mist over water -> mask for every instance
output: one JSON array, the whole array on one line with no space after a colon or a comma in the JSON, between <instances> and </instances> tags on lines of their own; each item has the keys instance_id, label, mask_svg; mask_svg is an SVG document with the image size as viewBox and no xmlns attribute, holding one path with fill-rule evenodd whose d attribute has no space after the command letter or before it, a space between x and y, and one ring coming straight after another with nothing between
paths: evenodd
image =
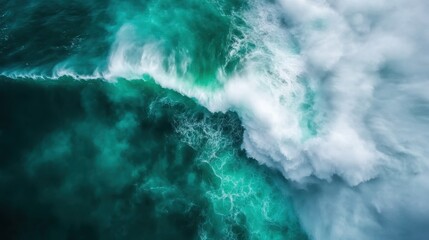
<instances>
[{"instance_id":1,"label":"mist over water","mask_svg":"<svg viewBox=\"0 0 429 240\"><path fill-rule=\"evenodd\" d=\"M427 148L429 115L428 81L429 29L426 14L429 4L422 0L366 1L305 0L249 1L232 0L130 1L4 1L0 7L0 68L2 88L1 149L4 156L0 173L2 195L12 197L1 202L4 222L14 219L7 236L28 238L23 232L40 231L40 238L61 238L83 236L90 238L147 238L252 239L312 239L424 239L428 235L429 213L426 200L429 196ZM36 207L50 212L40 220L41 212L33 212ZM34 227L34 222L41 222L42 227Z\"/></svg>"}]
</instances>

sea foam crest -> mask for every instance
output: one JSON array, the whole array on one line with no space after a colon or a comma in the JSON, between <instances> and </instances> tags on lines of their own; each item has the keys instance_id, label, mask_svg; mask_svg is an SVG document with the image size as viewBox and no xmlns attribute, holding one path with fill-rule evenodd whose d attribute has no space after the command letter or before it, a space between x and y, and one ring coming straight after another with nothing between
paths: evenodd
<instances>
[{"instance_id":1,"label":"sea foam crest","mask_svg":"<svg viewBox=\"0 0 429 240\"><path fill-rule=\"evenodd\" d=\"M350 1L282 0L275 3L251 2L252 8L241 16L250 27L243 30L244 36L232 46L242 47L241 41L250 41L256 47L241 57L243 61L241 69L229 75L220 67L218 77L223 80L220 88L212 89L196 86L172 70L166 71L162 64L166 62L177 68L186 69L187 61L177 62L168 56L164 56L155 43L138 45L129 40L135 26L124 25L118 33L111 54L109 67L105 76L135 78L148 74L163 87L170 88L195 99L212 111L232 110L238 113L245 129L243 146L249 156L280 171L299 186L316 186L319 191L301 191L296 193L298 211L305 227L315 239L396 239L408 232L410 239L420 239L429 231L421 226L429 221L429 208L423 203L428 196L427 178L429 153L427 149L429 100L424 89L429 89L427 66L429 49L425 44L429 39L429 34L421 30L429 28L424 13L429 7L425 1L412 0L413 4L400 1ZM241 53L236 48L232 48L231 55ZM416 209L410 209L411 202Z\"/></svg>"},{"instance_id":2,"label":"sea foam crest","mask_svg":"<svg viewBox=\"0 0 429 240\"><path fill-rule=\"evenodd\" d=\"M221 66L218 72L218 78L223 80L222 88L210 89L193 85L193 81L177 74L177 67L186 73L187 65L192 59L177 62L173 56L164 56L157 42L140 44L133 40L137 31L136 26L125 24L119 29L110 58L108 72L103 75L109 78L123 77L129 79L137 79L146 74L150 76L163 87L169 88L196 99L212 111L223 111L232 110L238 112L246 129L243 146L249 155L263 163L281 170L287 178L301 182L312 176L329 180L334 174L339 175L352 185L358 184L375 176L376 159L380 158L372 143L364 140L360 129L356 129L352 119L346 114L354 109L344 109L341 116L337 114L333 116L322 126L322 115L313 114L309 119L307 112L301 110L308 92L318 91L319 84L316 79L304 71L307 64L307 55L300 54L300 46L293 45L300 35L281 25L283 14L276 6L255 3L254 9L243 14L242 18L252 27L242 30L244 37L235 39L229 55L240 54L241 41L252 42L256 47L240 57L244 59L241 70L227 76ZM335 64L341 54L330 51L331 44L325 44L336 40L339 36L333 29L321 34L323 43L315 46L332 55L330 63L322 62L328 67ZM319 135L308 137L307 121L313 121L321 130ZM351 153L345 153L339 149L350 149ZM166 61L169 66L167 71L163 65ZM312 34L313 28L306 35ZM317 58L309 55L310 59ZM353 171L344 170L353 168Z\"/></svg>"}]
</instances>

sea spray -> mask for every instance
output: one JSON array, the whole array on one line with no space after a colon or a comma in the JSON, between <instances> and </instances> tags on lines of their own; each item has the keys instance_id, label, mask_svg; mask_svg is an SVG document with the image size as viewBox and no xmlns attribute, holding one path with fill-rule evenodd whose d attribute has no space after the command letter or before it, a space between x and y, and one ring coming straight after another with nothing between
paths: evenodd
<instances>
[{"instance_id":1,"label":"sea spray","mask_svg":"<svg viewBox=\"0 0 429 240\"><path fill-rule=\"evenodd\" d=\"M6 1L0 8L0 74L15 79L60 79L56 84L65 84L65 78L93 80L104 79L120 89L124 79L155 84L182 94L185 106L203 106L216 116L234 116L234 130L231 135L240 135L239 144L233 139L234 151L221 150L231 141L217 141L221 126L232 123L220 117L219 122L197 114L174 118L172 126L165 128L162 109L172 105L150 104L149 116L160 117L147 125L153 125L153 131L175 133L178 140L187 146L204 170L202 175L209 176L211 184L231 189L229 182L234 186L251 186L253 177L223 178L219 172L237 159L247 159L238 148L242 148L247 156L281 173L289 184L285 191L290 193L304 228L312 239L403 239L423 239L427 234L429 210L424 204L428 194L426 174L428 101L427 94L427 41L425 12L429 7L425 1L340 1L289 0L267 1L190 1L96 1L67 3L56 0L50 5L37 0L21 9L19 2ZM95 118L72 127L73 132L85 132L95 128L97 116L104 116L113 129L95 138L93 143L103 156L121 159L125 153L135 151L128 143L128 136L139 124L141 116L126 114L112 121L92 91L82 91L83 99L95 99L81 102L86 114ZM212 209L222 214L231 212L235 217L214 219L224 227L217 231L202 227L196 232L199 237L233 236L246 239L250 234L231 222L251 222L233 208L230 199L234 194L223 189L197 193L214 200ZM183 194L185 190L165 188L163 179L141 186L142 192L157 195L156 202L164 196ZM90 138L80 134L72 139L65 133L55 133L53 142L71 144L72 140ZM276 223L280 221L274 213L275 224L267 224L283 234L286 228ZM54 152L58 158L71 152L60 145ZM15 158L29 146L24 144L22 150L4 149ZM117 94L117 98L136 94L133 87ZM7 120L3 128L21 132L12 126L13 120ZM117 160L105 161L112 170L119 166ZM284 215L291 213L289 200L284 201ZM35 160L44 153L37 153L42 144L30 155ZM146 138L164 142L157 133ZM49 131L49 124L41 124L41 131ZM253 219L252 226L267 226ZM146 147L146 154L154 154L154 148ZM12 110L5 100L6 116ZM34 38L27 38L26 33L37 32ZM213 159L211 167L201 158ZM194 182L197 177L191 174L187 181ZM197 224L188 219L178 218L192 225ZM106 145L115 145L111 150L101 148ZM167 100L156 90L156 97ZM12 83L8 89L19 91ZM64 105L81 103L62 101ZM162 169L170 169L161 160ZM181 156L181 150L177 150L173 155ZM197 223L205 222L207 218L200 218ZM24 120L16 117L17 124ZM117 109L127 108L127 103ZM296 222L285 218L284 222ZM38 173L29 170L29 175Z\"/></svg>"}]
</instances>

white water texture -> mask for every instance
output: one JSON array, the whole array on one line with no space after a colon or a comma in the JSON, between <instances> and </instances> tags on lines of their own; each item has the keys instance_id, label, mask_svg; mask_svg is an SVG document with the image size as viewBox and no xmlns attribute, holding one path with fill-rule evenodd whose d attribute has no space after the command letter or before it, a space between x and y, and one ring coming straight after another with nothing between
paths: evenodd
<instances>
[{"instance_id":1,"label":"white water texture","mask_svg":"<svg viewBox=\"0 0 429 240\"><path fill-rule=\"evenodd\" d=\"M235 16L248 24L239 28L243 36L234 40L229 56L241 58L240 68L232 74L227 74L223 66L219 67L216 81L219 87L206 87L193 84L193 80L177 75L177 69L184 73L192 59L183 58L180 63L170 56L164 56L157 42L139 43L135 34L139 27L125 22L117 31L106 70L96 72L95 77L137 79L148 74L160 85L194 98L211 111L234 111L238 113L245 129L243 147L249 156L262 163L281 171L296 189L293 194L302 223L312 239L428 239L429 227L429 105L429 0L279 0L274 2L252 1L250 9ZM59 68L53 76L75 75L72 70ZM169 71L162 66L166 61L170 64ZM253 48L240 51L248 47L250 42Z\"/></svg>"},{"instance_id":2,"label":"white water texture","mask_svg":"<svg viewBox=\"0 0 429 240\"><path fill-rule=\"evenodd\" d=\"M313 0L282 0L269 4L255 1L251 10L240 16L250 27L243 29L244 37L236 40L230 55L238 54L243 42L252 42L257 47L240 58L244 68L228 77L219 69L218 80L223 87L209 90L189 84L171 71L167 72L160 65L165 57L158 51L156 44L137 46L128 41L131 26L123 26L119 32L111 55L108 75L112 78L119 76L129 78L150 74L161 85L196 99L212 111L236 111L241 118L245 131L243 147L249 156L282 172L286 178L292 180L298 190L294 195L302 223L312 239L425 239L429 234L429 176L428 172L429 108L429 22L426 14L429 10L429 2L422 0L363 0L331 1ZM130 48L138 48L143 53L139 62L128 61L126 53ZM171 63L186 69L186 62Z\"/></svg>"}]
</instances>

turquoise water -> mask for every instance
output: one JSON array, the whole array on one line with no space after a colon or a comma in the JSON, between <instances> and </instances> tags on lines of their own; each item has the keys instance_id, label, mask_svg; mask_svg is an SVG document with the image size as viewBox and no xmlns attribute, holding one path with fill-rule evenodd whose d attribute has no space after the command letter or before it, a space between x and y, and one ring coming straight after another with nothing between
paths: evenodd
<instances>
[{"instance_id":1,"label":"turquoise water","mask_svg":"<svg viewBox=\"0 0 429 240\"><path fill-rule=\"evenodd\" d=\"M4 1L0 6L0 72L4 73L0 81L0 102L1 106L0 135L1 156L0 185L1 205L0 218L4 239L308 239L301 227L288 193L287 184L278 172L257 165L255 160L249 159L241 148L244 131L236 112L211 113L192 99L162 88L156 82L158 77L148 72L131 75L135 81L124 80L122 76L105 76L107 69L118 67L112 59L117 51L132 68L141 63L142 46L156 46L157 52L162 56L156 64L161 70L172 74L187 84L213 91L225 84L218 74L230 75L240 67L241 56L252 47L250 42L238 48L239 53L231 56L232 42L244 36L244 29L248 28L240 15L249 7L246 1L58 1ZM125 66L121 71L124 77L133 70Z\"/></svg>"},{"instance_id":2,"label":"turquoise water","mask_svg":"<svg viewBox=\"0 0 429 240\"><path fill-rule=\"evenodd\" d=\"M57 80L14 80L3 78L0 82L1 110L1 155L0 188L2 197L1 202L1 217L4 238L45 239L278 239L306 239L287 195L282 191L286 186L279 175L247 158L240 148L243 130L236 114L229 112L225 114L212 114L191 100L169 90L164 90L152 83L140 81L121 81L111 84L98 80L83 82L65 78Z\"/></svg>"},{"instance_id":3,"label":"turquoise water","mask_svg":"<svg viewBox=\"0 0 429 240\"><path fill-rule=\"evenodd\" d=\"M426 202L429 196L428 131L429 108L428 89L429 42L427 14L429 7L426 0L395 1L233 0L0 0L0 239L315 239L319 240L356 239L424 239L428 236L429 208Z\"/></svg>"},{"instance_id":4,"label":"turquoise water","mask_svg":"<svg viewBox=\"0 0 429 240\"><path fill-rule=\"evenodd\" d=\"M261 6L277 7L271 2L260 3L240 0L207 0L155 1L151 0L35 1L4 1L0 6L0 27L1 119L1 153L3 157L0 175L0 194L8 197L1 200L1 220L5 225L7 238L63 239L67 238L112 239L307 239L290 198L288 184L278 171L261 166L242 149L244 130L241 117L236 113L225 109L209 112L204 106L217 109L219 94L233 78L246 72L246 63L256 61L258 73L281 79L280 73L270 66L269 56L273 51L266 42L267 33L257 30L251 20ZM289 35L279 46L292 54L300 53L298 42ZM311 136L314 123L304 114L301 125ZM313 108L311 88L307 85L309 92L301 108ZM239 111L248 107L239 105L234 108Z\"/></svg>"},{"instance_id":5,"label":"turquoise water","mask_svg":"<svg viewBox=\"0 0 429 240\"><path fill-rule=\"evenodd\" d=\"M34 1L30 3L22 3L18 1L6 1L1 7L2 52L1 65L2 71L12 72L17 69L38 74L52 75L59 69L65 68L81 75L92 74L95 69L102 70L106 68L109 53L122 39L131 46L126 50L127 62L139 62L142 49L136 49L146 44L157 44L157 50L165 57L160 63L165 71L173 71L198 85L216 85L216 74L219 67L223 67L227 75L232 72L239 66L239 56L228 56L234 39L244 37L241 29L246 27L239 14L248 7L245 1L139 1L56 1L51 2L41 1ZM28 39L30 30L36 33Z\"/></svg>"}]
</instances>

